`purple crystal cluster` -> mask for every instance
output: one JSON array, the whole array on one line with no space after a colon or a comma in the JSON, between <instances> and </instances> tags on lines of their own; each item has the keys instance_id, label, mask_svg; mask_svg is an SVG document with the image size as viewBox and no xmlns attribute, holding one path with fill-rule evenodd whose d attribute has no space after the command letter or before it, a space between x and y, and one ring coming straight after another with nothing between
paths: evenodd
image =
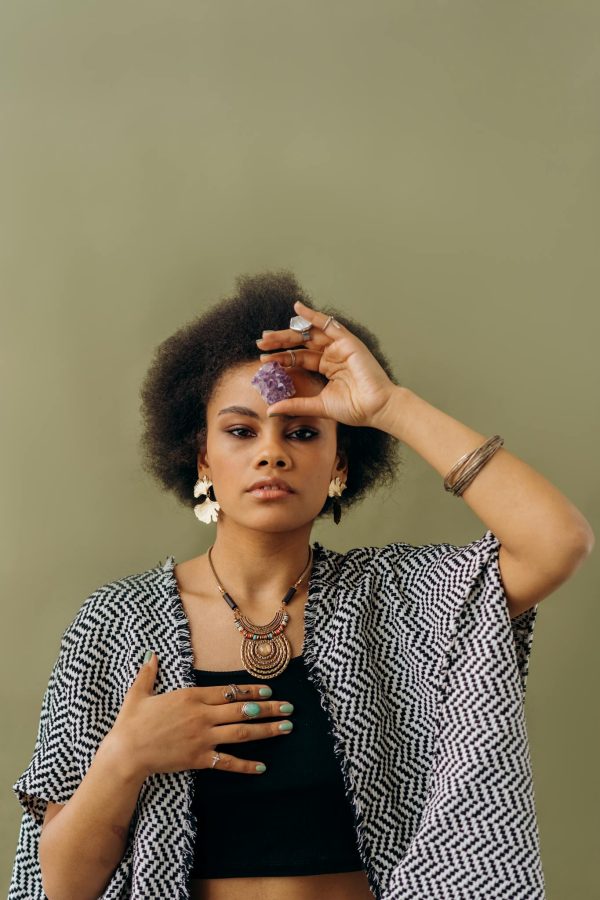
<instances>
[{"instance_id":1,"label":"purple crystal cluster","mask_svg":"<svg viewBox=\"0 0 600 900\"><path fill-rule=\"evenodd\" d=\"M258 390L268 405L270 405L295 395L296 392L293 380L282 365L276 361L265 363L257 372L250 383Z\"/></svg>"}]
</instances>

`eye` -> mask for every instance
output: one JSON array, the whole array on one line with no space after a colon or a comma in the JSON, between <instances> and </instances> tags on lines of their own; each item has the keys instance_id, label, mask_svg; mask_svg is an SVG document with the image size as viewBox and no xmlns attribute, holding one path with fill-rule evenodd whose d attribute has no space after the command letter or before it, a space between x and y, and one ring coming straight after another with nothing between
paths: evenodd
<instances>
[{"instance_id":1,"label":"eye","mask_svg":"<svg viewBox=\"0 0 600 900\"><path fill-rule=\"evenodd\" d=\"M231 434L236 437L239 437L239 435L235 433L241 431L249 432L249 429L248 429L241 427L231 429L227 430L227 433Z\"/></svg>"},{"instance_id":2,"label":"eye","mask_svg":"<svg viewBox=\"0 0 600 900\"><path fill-rule=\"evenodd\" d=\"M287 436L291 437L298 434L304 433L307 437L296 438L302 442L310 440L314 437L318 436L318 432L308 428L298 428ZM248 434L252 434L251 430L241 426L232 429L228 429L227 433L231 434L236 437L245 438L246 435L239 435L235 432L245 432Z\"/></svg>"},{"instance_id":3,"label":"eye","mask_svg":"<svg viewBox=\"0 0 600 900\"><path fill-rule=\"evenodd\" d=\"M311 429L305 428L300 428L295 431L290 433L290 435L303 433L308 436L301 439L302 441L309 440L318 435L318 432Z\"/></svg>"}]
</instances>

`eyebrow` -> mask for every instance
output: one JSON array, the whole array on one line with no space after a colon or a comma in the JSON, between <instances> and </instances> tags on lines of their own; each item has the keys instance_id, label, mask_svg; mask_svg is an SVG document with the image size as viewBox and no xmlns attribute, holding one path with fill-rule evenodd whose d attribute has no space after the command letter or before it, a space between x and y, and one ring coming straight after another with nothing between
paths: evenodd
<instances>
[{"instance_id":1,"label":"eyebrow","mask_svg":"<svg viewBox=\"0 0 600 900\"><path fill-rule=\"evenodd\" d=\"M257 412L250 408L243 406L234 405L222 409L217 413L220 415L231 413L247 416L258 419L260 418ZM302 416L297 415L295 416L287 414L276 414L287 420L298 418L302 418Z\"/></svg>"}]
</instances>

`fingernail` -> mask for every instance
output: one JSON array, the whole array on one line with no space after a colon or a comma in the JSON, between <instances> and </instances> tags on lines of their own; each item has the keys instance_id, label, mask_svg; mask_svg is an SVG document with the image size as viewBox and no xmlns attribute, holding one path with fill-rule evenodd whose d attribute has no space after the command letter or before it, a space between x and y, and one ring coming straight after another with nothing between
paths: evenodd
<instances>
[{"instance_id":1,"label":"fingernail","mask_svg":"<svg viewBox=\"0 0 600 900\"><path fill-rule=\"evenodd\" d=\"M280 705L279 710L280 712L285 713L292 713L294 709L293 704L289 703L285 703Z\"/></svg>"},{"instance_id":2,"label":"fingernail","mask_svg":"<svg viewBox=\"0 0 600 900\"><path fill-rule=\"evenodd\" d=\"M286 731L290 731L293 727L293 723L291 722L283 722L279 724L279 730Z\"/></svg>"},{"instance_id":3,"label":"fingernail","mask_svg":"<svg viewBox=\"0 0 600 900\"><path fill-rule=\"evenodd\" d=\"M274 333L274 330L264 330L263 329L262 334L263 337L268 334L273 333Z\"/></svg>"},{"instance_id":4,"label":"fingernail","mask_svg":"<svg viewBox=\"0 0 600 900\"><path fill-rule=\"evenodd\" d=\"M145 664L150 661L153 655L153 650L147 650L144 657L143 662Z\"/></svg>"},{"instance_id":5,"label":"fingernail","mask_svg":"<svg viewBox=\"0 0 600 900\"><path fill-rule=\"evenodd\" d=\"M264 773L266 770L266 765L262 764L257 764L256 767L256 771L262 773Z\"/></svg>"},{"instance_id":6,"label":"fingernail","mask_svg":"<svg viewBox=\"0 0 600 900\"><path fill-rule=\"evenodd\" d=\"M259 695L262 697L268 697L272 696L272 690L271 688L267 686L268 687L261 687L259 690Z\"/></svg>"},{"instance_id":7,"label":"fingernail","mask_svg":"<svg viewBox=\"0 0 600 900\"><path fill-rule=\"evenodd\" d=\"M264 341L263 340L262 338L260 339L256 339L255 343L259 344Z\"/></svg>"}]
</instances>

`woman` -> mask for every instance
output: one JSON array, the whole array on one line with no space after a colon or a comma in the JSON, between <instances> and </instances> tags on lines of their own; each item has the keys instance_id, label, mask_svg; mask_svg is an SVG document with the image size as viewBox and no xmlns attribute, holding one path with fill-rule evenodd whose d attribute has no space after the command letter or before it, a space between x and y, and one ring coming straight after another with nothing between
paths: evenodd
<instances>
[{"instance_id":1,"label":"woman","mask_svg":"<svg viewBox=\"0 0 600 900\"><path fill-rule=\"evenodd\" d=\"M33 760L13 787L24 809L9 898L190 897L194 900L355 900L401 898L545 897L522 699L538 603L571 575L590 551L595 538L586 519L553 485L506 449L497 435L488 440L397 383L374 335L340 313L313 309L290 272L238 278L238 292L163 342L142 388L145 467L208 525L216 521L216 536L208 552L176 565L171 555L164 564L103 586L89 596L65 633L44 700ZM375 486L392 480L403 442L424 457L488 527L484 536L465 546L396 543L339 553L309 542L315 520L333 511L334 521Z\"/></svg>"}]
</instances>

